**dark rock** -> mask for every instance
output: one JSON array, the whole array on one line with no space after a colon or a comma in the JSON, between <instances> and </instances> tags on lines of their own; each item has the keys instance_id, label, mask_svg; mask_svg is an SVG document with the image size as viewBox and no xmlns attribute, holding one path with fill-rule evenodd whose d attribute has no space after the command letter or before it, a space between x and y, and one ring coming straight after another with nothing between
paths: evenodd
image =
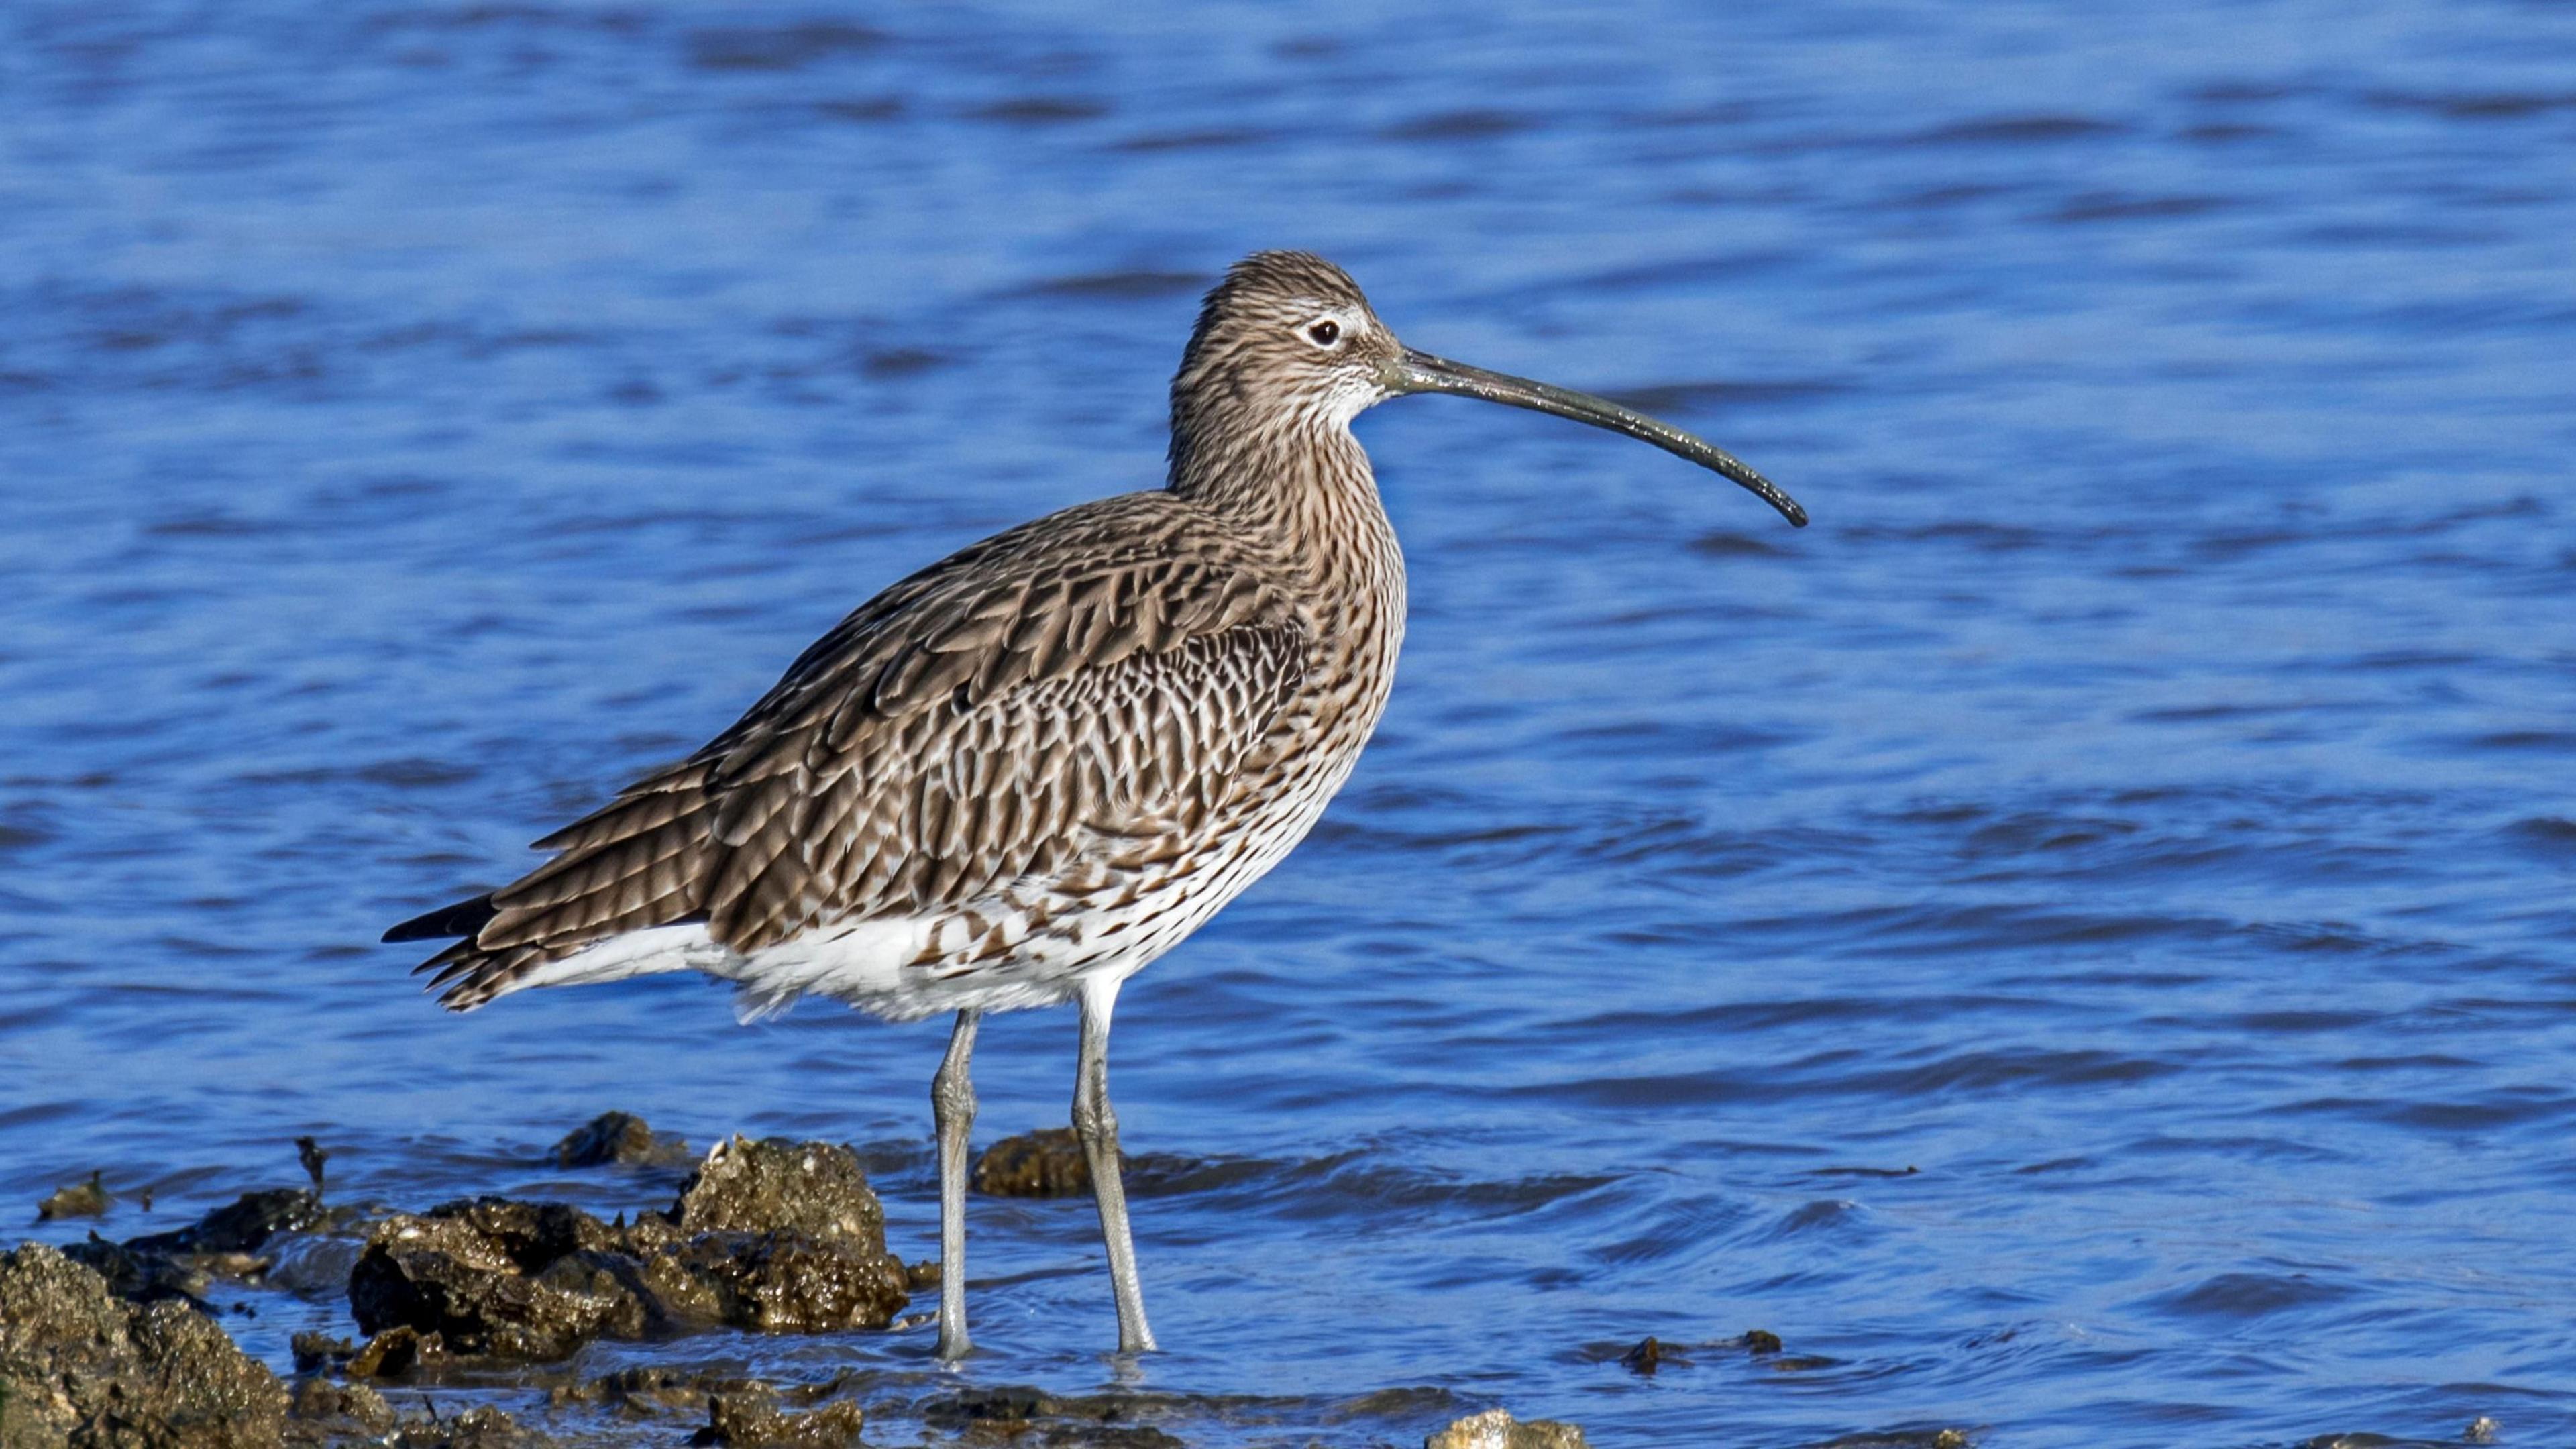
<instances>
[{"instance_id":1,"label":"dark rock","mask_svg":"<svg viewBox=\"0 0 2576 1449\"><path fill-rule=\"evenodd\" d=\"M1144 1425L1101 1425L1075 1423L1048 1425L1036 1442L1046 1449L1186 1449L1185 1441L1157 1428Z\"/></svg>"},{"instance_id":2,"label":"dark rock","mask_svg":"<svg viewBox=\"0 0 2576 1449\"><path fill-rule=\"evenodd\" d=\"M603 1332L640 1335L650 1315L645 1305L610 1274L546 1274L556 1263L588 1248L604 1248L614 1242L613 1230L577 1208L486 1200L442 1206L426 1216L399 1214L379 1225L351 1273L351 1307L361 1330L374 1335L399 1327L441 1336L450 1352L510 1359L560 1359Z\"/></svg>"},{"instance_id":3,"label":"dark rock","mask_svg":"<svg viewBox=\"0 0 2576 1449\"><path fill-rule=\"evenodd\" d=\"M296 1372L308 1374L329 1367L346 1363L357 1351L357 1345L348 1339L311 1331L300 1331L292 1335L290 1345Z\"/></svg>"},{"instance_id":4,"label":"dark rock","mask_svg":"<svg viewBox=\"0 0 2576 1449\"><path fill-rule=\"evenodd\" d=\"M557 1386L549 1392L550 1401L557 1404L589 1404L609 1407L636 1417L703 1410L715 1390L746 1387L749 1381L733 1378L712 1379L705 1374L655 1366L634 1366L594 1378Z\"/></svg>"},{"instance_id":5,"label":"dark rock","mask_svg":"<svg viewBox=\"0 0 2576 1449\"><path fill-rule=\"evenodd\" d=\"M942 1268L938 1259L926 1259L905 1266L906 1283L913 1291L919 1292L937 1288L941 1284Z\"/></svg>"},{"instance_id":6,"label":"dark rock","mask_svg":"<svg viewBox=\"0 0 2576 1449\"><path fill-rule=\"evenodd\" d=\"M569 1168L590 1167L615 1163L640 1164L681 1161L686 1148L676 1141L665 1143L658 1141L643 1118L620 1111L605 1112L558 1142L549 1153L556 1165Z\"/></svg>"},{"instance_id":7,"label":"dark rock","mask_svg":"<svg viewBox=\"0 0 2576 1449\"><path fill-rule=\"evenodd\" d=\"M381 1394L364 1383L342 1384L317 1375L297 1379L292 1389L290 1412L296 1423L290 1434L298 1440L325 1442L333 1438L360 1437L377 1440L394 1430L398 1417Z\"/></svg>"},{"instance_id":8,"label":"dark rock","mask_svg":"<svg viewBox=\"0 0 2576 1449\"><path fill-rule=\"evenodd\" d=\"M976 1191L991 1196L1044 1198L1083 1195L1093 1190L1087 1159L1076 1135L1069 1127L1039 1130L993 1143L975 1160L972 1181ZM1122 1155L1122 1170L1133 1165Z\"/></svg>"},{"instance_id":9,"label":"dark rock","mask_svg":"<svg viewBox=\"0 0 2576 1449\"><path fill-rule=\"evenodd\" d=\"M345 1373L353 1379L401 1377L416 1368L443 1362L448 1356L444 1339L435 1331L423 1334L407 1326L398 1326L373 1335L366 1344L357 1349L345 1366Z\"/></svg>"},{"instance_id":10,"label":"dark rock","mask_svg":"<svg viewBox=\"0 0 2576 1449\"><path fill-rule=\"evenodd\" d=\"M38 1204L38 1222L81 1216L104 1216L114 1199L103 1186L100 1171L94 1170L85 1182L62 1186Z\"/></svg>"},{"instance_id":11,"label":"dark rock","mask_svg":"<svg viewBox=\"0 0 2576 1449\"><path fill-rule=\"evenodd\" d=\"M835 1449L855 1443L864 1423L864 1408L855 1400L837 1400L803 1412L794 1412L782 1407L778 1394L762 1386L713 1395L709 1399L709 1424L689 1440L694 1445L728 1445L743 1449Z\"/></svg>"},{"instance_id":12,"label":"dark rock","mask_svg":"<svg viewBox=\"0 0 2576 1449\"><path fill-rule=\"evenodd\" d=\"M1783 1350L1783 1342L1777 1335L1759 1328L1748 1330L1742 1337L1741 1344L1749 1352L1755 1354L1776 1354Z\"/></svg>"},{"instance_id":13,"label":"dark rock","mask_svg":"<svg viewBox=\"0 0 2576 1449\"><path fill-rule=\"evenodd\" d=\"M308 1175L313 1198L318 1202L323 1195L325 1186L325 1169L330 1153L319 1146L312 1136L300 1136L295 1139L300 1163Z\"/></svg>"},{"instance_id":14,"label":"dark rock","mask_svg":"<svg viewBox=\"0 0 2576 1449\"><path fill-rule=\"evenodd\" d=\"M425 1215L398 1215L378 1225L350 1275L350 1302L362 1330L381 1335L400 1328L440 1341L449 1353L500 1360L561 1359L595 1336L635 1338L710 1322L773 1332L884 1327L909 1299L903 1264L883 1251L883 1211L850 1150L824 1144L732 1139L712 1150L669 1210L617 1228L573 1207L490 1198L444 1205Z\"/></svg>"},{"instance_id":15,"label":"dark rock","mask_svg":"<svg viewBox=\"0 0 2576 1449\"><path fill-rule=\"evenodd\" d=\"M393 1449L542 1449L557 1442L542 1434L522 1428L505 1413L491 1406L480 1406L445 1420L430 1416L406 1418L385 1442Z\"/></svg>"},{"instance_id":16,"label":"dark rock","mask_svg":"<svg viewBox=\"0 0 2576 1449\"><path fill-rule=\"evenodd\" d=\"M1653 1336L1648 1336L1622 1355L1620 1361L1623 1366L1640 1375L1652 1376L1668 1359L1676 1364L1688 1362L1682 1355L1670 1349Z\"/></svg>"},{"instance_id":17,"label":"dark rock","mask_svg":"<svg viewBox=\"0 0 2576 1449\"><path fill-rule=\"evenodd\" d=\"M179 1302L129 1303L113 1296L103 1276L49 1247L29 1243L0 1258L0 1445L47 1446L75 1442L128 1449L245 1449L279 1443L289 1402L286 1390L264 1366L244 1355L212 1320Z\"/></svg>"},{"instance_id":18,"label":"dark rock","mask_svg":"<svg viewBox=\"0 0 2576 1449\"><path fill-rule=\"evenodd\" d=\"M1006 1423L1025 1424L1054 1412L1055 1402L1042 1391L1024 1385L967 1389L923 1404L920 1411L924 1422L934 1427L955 1429L982 1423Z\"/></svg>"},{"instance_id":19,"label":"dark rock","mask_svg":"<svg viewBox=\"0 0 2576 1449\"><path fill-rule=\"evenodd\" d=\"M211 1211L188 1228L130 1239L122 1246L136 1255L255 1254L275 1233L321 1226L328 1219L318 1198L311 1192L293 1189L275 1189L244 1194L232 1204Z\"/></svg>"},{"instance_id":20,"label":"dark rock","mask_svg":"<svg viewBox=\"0 0 2576 1449\"><path fill-rule=\"evenodd\" d=\"M119 1243L103 1239L93 1232L86 1241L64 1247L65 1256L99 1273L115 1295L140 1303L171 1299L211 1311L205 1301L210 1286L206 1275L167 1255L135 1254Z\"/></svg>"}]
</instances>

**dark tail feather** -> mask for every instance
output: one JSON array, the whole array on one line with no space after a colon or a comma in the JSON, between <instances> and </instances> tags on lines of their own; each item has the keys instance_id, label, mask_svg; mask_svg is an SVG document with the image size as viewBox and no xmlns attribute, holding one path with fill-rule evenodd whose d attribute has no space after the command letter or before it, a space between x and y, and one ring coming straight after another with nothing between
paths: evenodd
<instances>
[{"instance_id":1,"label":"dark tail feather","mask_svg":"<svg viewBox=\"0 0 2576 1449\"><path fill-rule=\"evenodd\" d=\"M471 938L498 915L492 892L445 906L393 926L381 938L386 943L455 938Z\"/></svg>"}]
</instances>

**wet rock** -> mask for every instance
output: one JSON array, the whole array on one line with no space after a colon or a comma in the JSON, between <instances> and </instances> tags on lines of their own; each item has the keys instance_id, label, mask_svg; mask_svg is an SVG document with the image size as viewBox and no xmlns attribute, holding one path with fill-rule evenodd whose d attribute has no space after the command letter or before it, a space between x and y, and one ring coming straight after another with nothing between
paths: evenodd
<instances>
[{"instance_id":1,"label":"wet rock","mask_svg":"<svg viewBox=\"0 0 2576 1449\"><path fill-rule=\"evenodd\" d=\"M790 1231L826 1246L869 1255L884 1254L883 1211L853 1152L845 1146L773 1138L754 1141L736 1137L716 1145L684 1185L668 1218L685 1233Z\"/></svg>"},{"instance_id":2,"label":"wet rock","mask_svg":"<svg viewBox=\"0 0 2576 1449\"><path fill-rule=\"evenodd\" d=\"M448 1419L426 1416L405 1418L390 1437L382 1441L393 1449L544 1449L558 1441L519 1426L509 1415L492 1406L480 1406Z\"/></svg>"},{"instance_id":3,"label":"wet rock","mask_svg":"<svg viewBox=\"0 0 2576 1449\"><path fill-rule=\"evenodd\" d=\"M0 1259L0 1441L15 1449L78 1443L143 1449L246 1449L280 1442L288 1405L287 1391L264 1366L249 1358L207 1317L178 1302L129 1303L113 1295L102 1275L49 1247L29 1243Z\"/></svg>"},{"instance_id":4,"label":"wet rock","mask_svg":"<svg viewBox=\"0 0 2576 1449\"><path fill-rule=\"evenodd\" d=\"M1775 1334L1759 1328L1748 1330L1739 1341L1741 1347L1753 1354L1776 1354L1782 1351L1784 1342Z\"/></svg>"},{"instance_id":5,"label":"wet rock","mask_svg":"<svg viewBox=\"0 0 2576 1449\"><path fill-rule=\"evenodd\" d=\"M306 1172L311 1185L310 1191L317 1203L323 1195L325 1187L325 1167L331 1154L311 1136L300 1136L294 1139L300 1164Z\"/></svg>"},{"instance_id":6,"label":"wet rock","mask_svg":"<svg viewBox=\"0 0 2576 1449\"><path fill-rule=\"evenodd\" d=\"M835 1449L855 1443L864 1422L864 1408L854 1400L839 1400L802 1412L785 1409L778 1394L762 1385L709 1397L709 1424L689 1440L694 1445L728 1445L743 1449Z\"/></svg>"},{"instance_id":7,"label":"wet rock","mask_svg":"<svg viewBox=\"0 0 2576 1449\"><path fill-rule=\"evenodd\" d=\"M558 1166L576 1168L615 1164L674 1164L687 1159L685 1145L676 1140L664 1141L656 1137L644 1119L622 1111L611 1111L596 1117L555 1144L549 1155Z\"/></svg>"},{"instance_id":8,"label":"wet rock","mask_svg":"<svg viewBox=\"0 0 2576 1449\"><path fill-rule=\"evenodd\" d=\"M357 1345L348 1339L312 1331L298 1331L291 1336L290 1345L296 1372L306 1374L347 1363L357 1352Z\"/></svg>"},{"instance_id":9,"label":"wet rock","mask_svg":"<svg viewBox=\"0 0 2576 1449\"><path fill-rule=\"evenodd\" d=\"M1082 1195L1093 1190L1089 1166L1078 1139L1070 1127L1040 1130L1005 1139L988 1146L974 1164L972 1180L976 1192L991 1196L1043 1198Z\"/></svg>"},{"instance_id":10,"label":"wet rock","mask_svg":"<svg viewBox=\"0 0 2576 1449\"><path fill-rule=\"evenodd\" d=\"M980 1423L1005 1423L1026 1424L1052 1411L1052 1399L1042 1391L1024 1386L1002 1386L970 1389L931 1400L920 1407L924 1422L934 1427L956 1429Z\"/></svg>"},{"instance_id":11,"label":"wet rock","mask_svg":"<svg viewBox=\"0 0 2576 1449\"><path fill-rule=\"evenodd\" d=\"M112 1242L92 1234L88 1241L65 1248L67 1255L103 1274L116 1294L140 1302L179 1298L204 1307L214 1280L259 1282L274 1263L260 1252L278 1233L328 1225L332 1217L312 1194L297 1189L248 1193L182 1229Z\"/></svg>"},{"instance_id":12,"label":"wet rock","mask_svg":"<svg viewBox=\"0 0 2576 1449\"><path fill-rule=\"evenodd\" d=\"M1506 1410L1494 1409L1460 1419L1426 1438L1425 1449L1588 1449L1588 1442L1579 1426L1555 1421L1517 1422Z\"/></svg>"},{"instance_id":13,"label":"wet rock","mask_svg":"<svg viewBox=\"0 0 2576 1449\"><path fill-rule=\"evenodd\" d=\"M298 1379L291 1390L290 1413L294 1423L289 1432L290 1440L325 1443L352 1438L379 1439L395 1430L398 1416L380 1393L363 1383L343 1384L318 1375Z\"/></svg>"},{"instance_id":14,"label":"wet rock","mask_svg":"<svg viewBox=\"0 0 2576 1449\"><path fill-rule=\"evenodd\" d=\"M449 1356L443 1338L435 1331L423 1334L408 1326L397 1326L374 1335L350 1357L344 1370L351 1379L399 1378L418 1368L442 1363Z\"/></svg>"},{"instance_id":15,"label":"wet rock","mask_svg":"<svg viewBox=\"0 0 2576 1449\"><path fill-rule=\"evenodd\" d=\"M905 1276L908 1287L917 1292L935 1289L940 1286L942 1275L941 1263L936 1259L926 1259L905 1266Z\"/></svg>"},{"instance_id":16,"label":"wet rock","mask_svg":"<svg viewBox=\"0 0 2576 1449\"><path fill-rule=\"evenodd\" d=\"M2470 1422L2464 1429L2461 1436L2463 1442L2471 1444L2491 1444L2496 1442L2501 1426L2493 1418L2481 1415Z\"/></svg>"},{"instance_id":17,"label":"wet rock","mask_svg":"<svg viewBox=\"0 0 2576 1449\"><path fill-rule=\"evenodd\" d=\"M549 1390L550 1403L596 1405L640 1417L703 1411L713 1392L748 1387L748 1381L735 1378L712 1378L706 1374L656 1366L635 1366L598 1377L555 1386Z\"/></svg>"},{"instance_id":18,"label":"wet rock","mask_svg":"<svg viewBox=\"0 0 2576 1449\"><path fill-rule=\"evenodd\" d=\"M810 1332L884 1327L910 1299L901 1261L880 1252L869 1256L827 1247L790 1231L758 1234L710 1234L694 1241L676 1257L677 1264L700 1284L714 1290L717 1317L729 1325L769 1332Z\"/></svg>"},{"instance_id":19,"label":"wet rock","mask_svg":"<svg viewBox=\"0 0 2576 1449\"><path fill-rule=\"evenodd\" d=\"M1620 1361L1623 1366L1640 1375L1651 1376L1667 1361L1684 1365L1689 1361L1683 1354L1669 1349L1654 1336L1647 1336L1621 1356Z\"/></svg>"},{"instance_id":20,"label":"wet rock","mask_svg":"<svg viewBox=\"0 0 2576 1449\"><path fill-rule=\"evenodd\" d=\"M488 1198L390 1218L376 1228L350 1276L350 1304L362 1330L381 1336L399 1328L439 1339L448 1353L500 1360L556 1359L598 1336L635 1338L708 1322L774 1332L883 1328L910 1298L904 1266L883 1250L883 1211L851 1151L826 1144L732 1139L712 1150L667 1213L641 1215L632 1225L612 1226L574 1207Z\"/></svg>"},{"instance_id":21,"label":"wet rock","mask_svg":"<svg viewBox=\"0 0 2576 1449\"><path fill-rule=\"evenodd\" d=\"M86 1181L61 1187L38 1204L38 1222L85 1216L95 1217L105 1215L114 1198L103 1186L100 1172L94 1169Z\"/></svg>"},{"instance_id":22,"label":"wet rock","mask_svg":"<svg viewBox=\"0 0 2576 1449\"><path fill-rule=\"evenodd\" d=\"M276 1189L244 1194L231 1204L211 1211L188 1228L130 1239L125 1245L130 1252L179 1254L256 1253L277 1233L323 1226L328 1217L318 1197L306 1190Z\"/></svg>"},{"instance_id":23,"label":"wet rock","mask_svg":"<svg viewBox=\"0 0 2576 1449\"><path fill-rule=\"evenodd\" d=\"M1156 1427L1135 1421L1155 1410L1155 1402L1124 1394L1059 1397L1025 1386L1000 1386L962 1391L923 1403L920 1412L928 1425L962 1432L968 1441L1047 1446L1051 1449L1183 1449L1183 1441Z\"/></svg>"},{"instance_id":24,"label":"wet rock","mask_svg":"<svg viewBox=\"0 0 2576 1449\"><path fill-rule=\"evenodd\" d=\"M350 1276L350 1303L361 1331L376 1335L398 1328L441 1337L450 1352L509 1359L562 1358L601 1333L640 1336L652 1315L643 1300L610 1272L549 1271L589 1250L605 1250L616 1242L615 1230L575 1208L486 1199L442 1206L425 1215L398 1214L378 1226Z\"/></svg>"}]
</instances>

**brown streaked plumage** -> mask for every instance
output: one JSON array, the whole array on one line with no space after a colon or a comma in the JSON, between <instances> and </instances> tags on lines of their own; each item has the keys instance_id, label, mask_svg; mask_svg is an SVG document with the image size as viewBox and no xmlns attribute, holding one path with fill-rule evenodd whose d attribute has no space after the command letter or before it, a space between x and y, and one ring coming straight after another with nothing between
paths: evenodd
<instances>
[{"instance_id":1,"label":"brown streaked plumage","mask_svg":"<svg viewBox=\"0 0 2576 1449\"><path fill-rule=\"evenodd\" d=\"M994 536L891 586L812 645L741 719L689 758L644 777L600 810L536 842L556 855L512 884L395 926L387 940L455 939L422 965L451 1008L465 1011L511 991L691 968L733 982L754 1012L818 992L898 1020L950 1009L958 1019L933 1095L940 1128L943 1225L941 1357L965 1353L962 1201L972 1046L980 1013L1080 999L1084 1024L1074 1118L1094 1170L1125 1350L1151 1348L1134 1271L1105 1073L1107 1025L1119 983L1175 944L1295 846L1349 773L1385 705L1404 626L1404 563L1350 421L1388 396L1442 390L1557 413L1638 437L1725 474L1803 524L1798 507L1742 464L1697 439L1609 403L1418 353L1397 343L1344 272L1310 253L1263 252L1237 265L1208 297L1172 385L1172 443L1167 488L1085 503Z\"/></svg>"}]
</instances>

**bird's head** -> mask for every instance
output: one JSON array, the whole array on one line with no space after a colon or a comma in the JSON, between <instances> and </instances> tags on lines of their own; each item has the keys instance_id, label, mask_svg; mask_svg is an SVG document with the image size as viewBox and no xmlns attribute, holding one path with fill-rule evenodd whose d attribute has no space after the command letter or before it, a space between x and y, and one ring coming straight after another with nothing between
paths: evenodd
<instances>
[{"instance_id":1,"label":"bird's head","mask_svg":"<svg viewBox=\"0 0 2576 1449\"><path fill-rule=\"evenodd\" d=\"M1186 459L1204 462L1231 443L1256 448L1319 433L1345 432L1358 414L1390 398L1421 392L1453 393L1562 416L1637 438L1719 473L1759 496L1799 527L1808 521L1802 508L1753 469L1702 439L1606 399L1455 362L1407 347L1380 320L1355 282L1337 265L1306 251L1262 251L1235 264L1207 296L1172 386L1172 453L1177 481Z\"/></svg>"}]
</instances>

